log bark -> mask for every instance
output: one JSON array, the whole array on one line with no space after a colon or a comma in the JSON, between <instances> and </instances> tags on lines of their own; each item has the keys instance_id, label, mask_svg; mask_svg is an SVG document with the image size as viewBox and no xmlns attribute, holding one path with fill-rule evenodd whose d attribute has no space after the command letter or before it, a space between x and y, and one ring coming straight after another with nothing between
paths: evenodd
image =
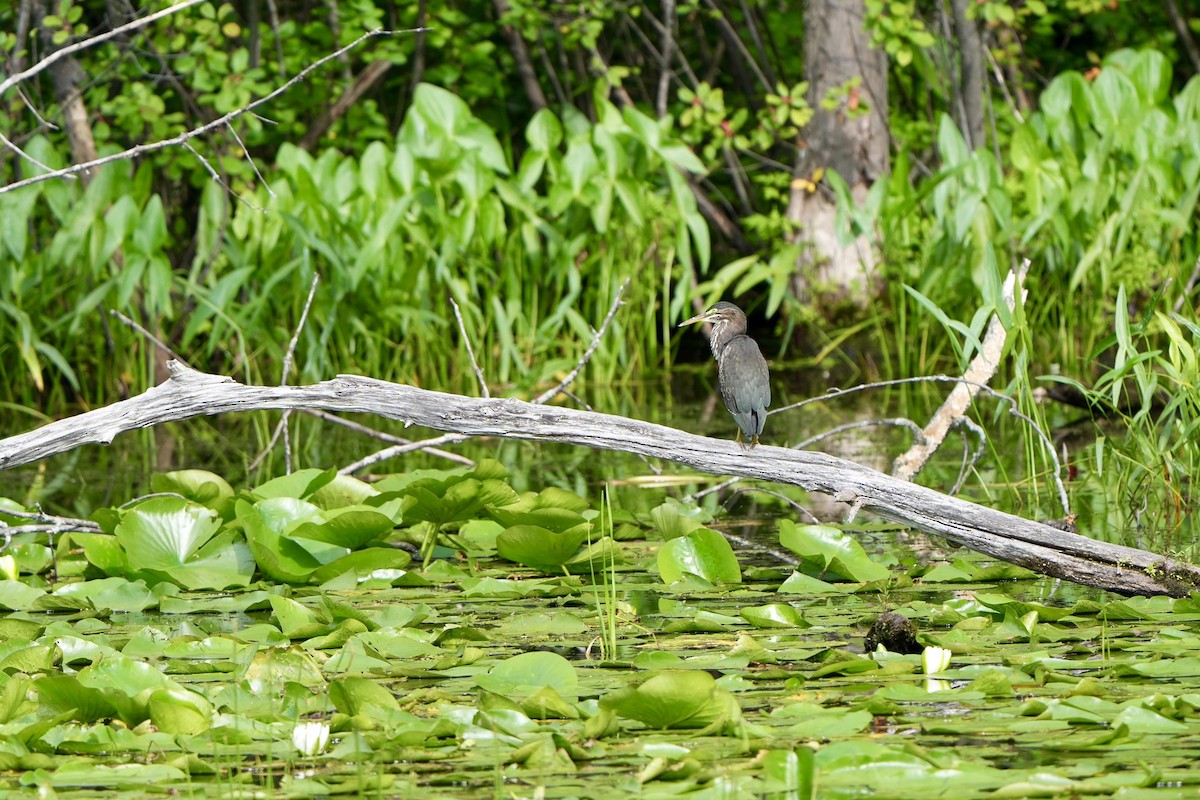
<instances>
[{"instance_id":1,"label":"log bark","mask_svg":"<svg viewBox=\"0 0 1200 800\"><path fill-rule=\"evenodd\" d=\"M762 445L748 452L731 441L710 439L669 427L596 412L534 404L513 399L480 399L436 392L349 374L309 386L254 386L240 384L227 377L205 374L172 360L170 379L139 396L0 441L0 469L20 466L90 443L109 443L123 432L199 416L269 409L317 408L329 411L370 413L443 432L559 442L668 460L706 472L741 476L797 485L809 491L829 494L860 508L1002 560L1055 577L1124 594L1164 594L1184 597L1200 586L1200 568L1134 548L1105 543L942 494L826 454Z\"/></svg>"}]
</instances>

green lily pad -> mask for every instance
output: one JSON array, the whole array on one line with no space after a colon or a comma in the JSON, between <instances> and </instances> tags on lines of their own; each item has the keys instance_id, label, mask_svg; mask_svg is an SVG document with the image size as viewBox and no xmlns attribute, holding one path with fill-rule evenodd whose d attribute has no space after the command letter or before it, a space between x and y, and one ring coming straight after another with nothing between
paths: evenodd
<instances>
[{"instance_id":1,"label":"green lily pad","mask_svg":"<svg viewBox=\"0 0 1200 800\"><path fill-rule=\"evenodd\" d=\"M800 570L811 576L827 579L831 578L857 582L883 581L890 577L890 570L870 560L856 540L836 528L822 525L799 525L786 519L780 522L780 543L801 557Z\"/></svg>"},{"instance_id":2,"label":"green lily pad","mask_svg":"<svg viewBox=\"0 0 1200 800\"><path fill-rule=\"evenodd\" d=\"M212 510L177 497L156 497L141 503L126 512L116 529L117 540L123 548L131 570L169 571L186 563L216 532L220 524L218 517Z\"/></svg>"},{"instance_id":3,"label":"green lily pad","mask_svg":"<svg viewBox=\"0 0 1200 800\"><path fill-rule=\"evenodd\" d=\"M195 503L211 509L226 518L231 518L235 492L228 482L217 474L203 470L194 469L153 474L151 478L151 489L157 493L176 493Z\"/></svg>"},{"instance_id":4,"label":"green lily pad","mask_svg":"<svg viewBox=\"0 0 1200 800\"><path fill-rule=\"evenodd\" d=\"M37 691L41 707L53 714L71 713L73 719L85 723L90 723L103 718L115 716L117 712L116 708L99 689L83 686L75 675L44 675L33 682L33 688Z\"/></svg>"},{"instance_id":5,"label":"green lily pad","mask_svg":"<svg viewBox=\"0 0 1200 800\"><path fill-rule=\"evenodd\" d=\"M39 598L43 597L47 592L17 580L2 580L0 584L0 607L15 611L22 611L32 609Z\"/></svg>"},{"instance_id":6,"label":"green lily pad","mask_svg":"<svg viewBox=\"0 0 1200 800\"><path fill-rule=\"evenodd\" d=\"M740 567L731 547L723 535L707 528L701 528L683 536L672 539L663 544L657 555L658 570L664 582L671 584L683 579L686 574L695 575L713 584L736 584L741 582Z\"/></svg>"},{"instance_id":7,"label":"green lily pad","mask_svg":"<svg viewBox=\"0 0 1200 800\"><path fill-rule=\"evenodd\" d=\"M179 735L194 735L206 731L212 727L212 707L202 695L177 687L157 689L150 694L148 702L148 709L151 721L157 729L165 733Z\"/></svg>"},{"instance_id":8,"label":"green lily pad","mask_svg":"<svg viewBox=\"0 0 1200 800\"><path fill-rule=\"evenodd\" d=\"M561 567L575 555L588 535L588 527L580 526L560 533L533 525L517 525L502 532L496 539L497 554L504 558L549 572L561 572Z\"/></svg>"},{"instance_id":9,"label":"green lily pad","mask_svg":"<svg viewBox=\"0 0 1200 800\"><path fill-rule=\"evenodd\" d=\"M803 628L811 627L811 623L805 620L798 610L792 606L785 603L773 603L765 605L740 609L740 614L746 621L759 628L786 628L790 627Z\"/></svg>"},{"instance_id":10,"label":"green lily pad","mask_svg":"<svg viewBox=\"0 0 1200 800\"><path fill-rule=\"evenodd\" d=\"M706 728L720 722L733 722L740 718L736 701L728 692L717 687L715 679L707 672L670 670L657 673L639 685L618 690L600 698L601 706L612 709L620 716L641 722L649 727L660 729L681 728Z\"/></svg>"},{"instance_id":11,"label":"green lily pad","mask_svg":"<svg viewBox=\"0 0 1200 800\"><path fill-rule=\"evenodd\" d=\"M487 674L476 678L479 685L497 694L512 697L528 696L543 688L553 688L561 697L572 698L578 696L578 677L574 666L562 656L548 652L530 652L516 655L502 661Z\"/></svg>"}]
</instances>

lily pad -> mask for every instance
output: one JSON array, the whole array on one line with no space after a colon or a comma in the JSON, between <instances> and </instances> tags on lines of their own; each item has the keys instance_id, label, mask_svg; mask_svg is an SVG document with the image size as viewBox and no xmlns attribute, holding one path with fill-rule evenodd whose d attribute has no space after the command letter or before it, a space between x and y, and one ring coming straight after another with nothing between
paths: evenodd
<instances>
[{"instance_id":1,"label":"lily pad","mask_svg":"<svg viewBox=\"0 0 1200 800\"><path fill-rule=\"evenodd\" d=\"M585 524L561 533L533 525L517 525L502 532L496 539L497 554L508 560L534 567L546 572L561 572L561 567L575 555L588 535L589 526Z\"/></svg>"},{"instance_id":2,"label":"lily pad","mask_svg":"<svg viewBox=\"0 0 1200 800\"><path fill-rule=\"evenodd\" d=\"M731 547L723 535L710 529L702 528L682 536L672 539L662 545L657 556L657 565L663 581L669 584L679 581L687 574L695 575L713 584L736 584L741 582L740 567Z\"/></svg>"},{"instance_id":3,"label":"lily pad","mask_svg":"<svg viewBox=\"0 0 1200 800\"><path fill-rule=\"evenodd\" d=\"M718 687L715 680L708 672L671 670L657 673L639 685L618 690L601 698L601 706L612 709L620 716L641 722L649 727L659 729L682 728L706 728L719 723L737 721L741 716L735 699L726 691Z\"/></svg>"},{"instance_id":4,"label":"lily pad","mask_svg":"<svg viewBox=\"0 0 1200 800\"><path fill-rule=\"evenodd\" d=\"M780 522L780 543L801 557L800 569L807 574L824 580L839 579L856 582L886 581L891 575L887 568L872 561L856 540L836 528L823 525L799 525L786 519Z\"/></svg>"}]
</instances>

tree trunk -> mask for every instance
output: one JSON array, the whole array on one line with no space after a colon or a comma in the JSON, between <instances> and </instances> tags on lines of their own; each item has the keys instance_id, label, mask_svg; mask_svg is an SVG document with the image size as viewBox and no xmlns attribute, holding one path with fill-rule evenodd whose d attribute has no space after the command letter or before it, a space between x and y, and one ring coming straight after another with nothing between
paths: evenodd
<instances>
[{"instance_id":1,"label":"tree trunk","mask_svg":"<svg viewBox=\"0 0 1200 800\"><path fill-rule=\"evenodd\" d=\"M984 75L983 49L979 32L974 21L968 18L968 7L971 0L952 0L954 23L960 56L960 79L957 87L962 103L962 116L959 127L971 150L985 145L984 127L983 82Z\"/></svg>"},{"instance_id":2,"label":"tree trunk","mask_svg":"<svg viewBox=\"0 0 1200 800\"><path fill-rule=\"evenodd\" d=\"M69 57L54 62L47 69L54 87L64 121L64 127L75 164L84 163L97 159L97 152L87 110L82 98L82 88L86 83L88 77L76 59ZM41 35L49 53L53 53L69 43L55 44L52 39L54 32L43 28ZM54 5L46 0L38 11L37 27L42 27L42 18L53 13ZM89 170L81 173L80 178L85 185L89 183L93 173Z\"/></svg>"},{"instance_id":3,"label":"tree trunk","mask_svg":"<svg viewBox=\"0 0 1200 800\"><path fill-rule=\"evenodd\" d=\"M803 133L807 140L796 163L787 219L800 225L794 240L808 244L798 263L793 288L797 295L810 300L864 302L869 295L871 278L877 261L870 231L846 243L840 242L836 225L836 201L827 186L820 185L819 170L835 170L845 181L855 202L862 203L873 182L888 170L889 138L887 124L887 60L883 52L871 48L863 23L865 11L864 0L809 0L805 14L806 70L809 83L809 102L817 112ZM847 92L833 111L822 108L821 102L829 91L843 86L856 77L862 82Z\"/></svg>"}]
</instances>

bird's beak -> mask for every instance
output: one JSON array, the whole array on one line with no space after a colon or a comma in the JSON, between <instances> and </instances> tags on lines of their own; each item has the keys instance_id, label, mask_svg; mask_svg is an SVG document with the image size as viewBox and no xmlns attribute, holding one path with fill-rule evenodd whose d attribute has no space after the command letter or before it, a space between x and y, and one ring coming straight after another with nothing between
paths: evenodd
<instances>
[{"instance_id":1,"label":"bird's beak","mask_svg":"<svg viewBox=\"0 0 1200 800\"><path fill-rule=\"evenodd\" d=\"M704 312L693 317L681 323L678 327L682 327L699 322L704 322L708 321L707 312Z\"/></svg>"}]
</instances>

